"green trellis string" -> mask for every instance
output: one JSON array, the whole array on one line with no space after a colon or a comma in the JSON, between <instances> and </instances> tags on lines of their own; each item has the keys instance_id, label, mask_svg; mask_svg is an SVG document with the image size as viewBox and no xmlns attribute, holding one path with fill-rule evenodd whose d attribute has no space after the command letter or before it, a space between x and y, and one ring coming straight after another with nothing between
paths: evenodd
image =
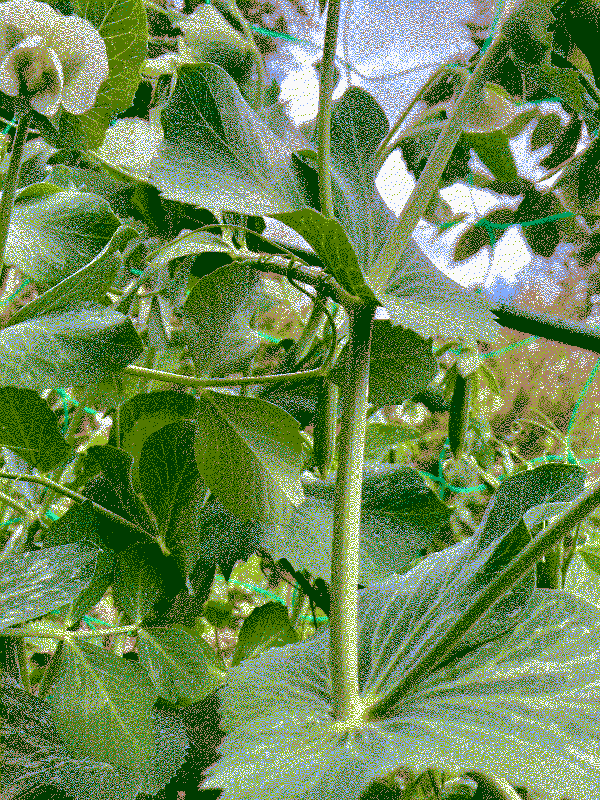
<instances>
[{"instance_id":1,"label":"green trellis string","mask_svg":"<svg viewBox=\"0 0 600 800\"><path fill-rule=\"evenodd\" d=\"M485 484L472 487L456 487L446 482L443 476L442 464L445 454L449 449L449 440L446 439L438 460L438 477L426 472L419 473L440 484L440 498L443 499L446 489L459 493L470 493L486 489ZM572 212L565 212L541 219L516 223L498 224L482 218L474 226L484 226L489 236L492 252L496 243L492 229L505 229L514 224L525 226L536 225L576 215ZM577 414L586 393L600 366L600 357L594 366L573 410L566 436L567 442ZM294 41L303 44L312 44L285 33L266 29L251 23L250 28L266 36ZM490 358L521 346L540 337L532 336L488 354L481 354L481 358ZM285 605L285 600L253 584L242 584L234 580L233 582ZM68 411L67 400L78 406L78 402L74 400L62 389L55 390L62 397L65 418L63 428L63 436L68 426ZM493 32L500 14L501 1L488 37L482 46L481 55L487 50L493 39ZM86 615L82 618L95 630L95 623L109 625L105 621ZM0 302L5 305L15 298L23 288L31 282L28 278L10 297ZM546 455L545 457L534 458L531 463L554 460L561 461L561 456ZM255 331L264 339L274 343L282 341L265 333ZM543 102L561 102L560 98L551 97L529 102L536 104ZM456 220L438 225L441 232L460 222ZM14 125L15 116L2 133L4 137ZM49 509L45 514L54 521L60 518ZM20 522L20 519L12 519L0 525L1 527ZM569 448L567 459L569 463L577 463ZM100 413L85 406L86 413L95 415ZM599 459L586 459L579 463L597 463ZM299 619L310 621L314 617L302 614ZM469 184L473 189L473 175L470 171L468 178ZM130 267L132 273L140 276L144 272ZM326 621L328 617L317 617L317 621ZM599 133L597 129L591 135L592 139ZM218 579L225 580L224 576L216 575ZM293 603L298 590L294 589ZM498 480L504 480L507 476L500 476ZM460 350L454 350L453 353L460 354ZM518 106L528 103L514 103ZM110 124L117 124L115 118Z\"/></svg>"}]
</instances>

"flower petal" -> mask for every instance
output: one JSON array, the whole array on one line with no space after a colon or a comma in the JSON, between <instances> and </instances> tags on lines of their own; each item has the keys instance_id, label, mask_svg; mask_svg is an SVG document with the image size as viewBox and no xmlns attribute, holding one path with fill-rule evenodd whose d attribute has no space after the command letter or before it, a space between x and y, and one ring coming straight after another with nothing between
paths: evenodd
<instances>
[{"instance_id":1,"label":"flower petal","mask_svg":"<svg viewBox=\"0 0 600 800\"><path fill-rule=\"evenodd\" d=\"M108 60L105 42L98 32L88 21L74 16L62 18L59 24L48 38L48 43L58 54L63 65L64 77L64 84L62 96L62 106L69 112L75 114L83 114L95 104L98 90L109 74Z\"/></svg>"},{"instance_id":2,"label":"flower petal","mask_svg":"<svg viewBox=\"0 0 600 800\"><path fill-rule=\"evenodd\" d=\"M22 94L32 108L40 112L51 116L58 111L63 84L63 72L61 63L56 53L45 45L41 36L29 36L12 49L3 61L0 71L0 85L5 91L13 96Z\"/></svg>"}]
</instances>

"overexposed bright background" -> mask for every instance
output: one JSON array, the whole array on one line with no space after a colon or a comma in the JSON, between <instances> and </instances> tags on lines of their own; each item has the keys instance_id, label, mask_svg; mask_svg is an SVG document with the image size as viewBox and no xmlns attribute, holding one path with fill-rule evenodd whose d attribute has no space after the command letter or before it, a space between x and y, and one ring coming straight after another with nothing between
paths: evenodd
<instances>
[{"instance_id":1,"label":"overexposed bright background","mask_svg":"<svg viewBox=\"0 0 600 800\"><path fill-rule=\"evenodd\" d=\"M441 3L436 0L342 0L337 52L341 77L333 98L338 99L349 85L362 86L378 101L392 125L437 67L461 54L470 57L476 50L462 21L474 14L475 6L468 0ZM466 182L440 191L455 213L467 212L470 216L435 239L435 226L421 221L412 236L433 262L449 276L467 288L481 284L495 301L509 300L516 292L520 282L551 269L557 280L548 282L548 303L558 292L558 280L565 277L565 259L572 251L572 245L560 243L553 258L543 258L531 252L518 225L496 232L497 240L494 253L488 245L467 261L457 265L452 259L453 246L468 226L492 209L508 205L515 208L521 200L470 187ZM268 58L269 73L281 83L280 101L289 100L288 113L297 124L315 119L318 107L318 74L312 65L321 58L326 15L319 19L318 6L307 23L295 24L296 16L288 23L289 33L302 40L301 44L279 39L278 53ZM407 171L398 150L387 159L375 182L384 200L396 214L400 214L415 184L413 177ZM534 181L544 174L538 163L551 151L551 144L526 157L531 134L536 124L535 119L510 143L520 174ZM568 117L558 103L540 103L542 113L556 112L565 123ZM470 166L480 172L491 174L473 153ZM281 233L283 227L269 219L267 229ZM590 141L584 126L585 135L578 147L579 153ZM560 172L543 185L549 188L560 178ZM358 71L348 71L342 63L350 63ZM408 119L421 107L419 103Z\"/></svg>"}]
</instances>

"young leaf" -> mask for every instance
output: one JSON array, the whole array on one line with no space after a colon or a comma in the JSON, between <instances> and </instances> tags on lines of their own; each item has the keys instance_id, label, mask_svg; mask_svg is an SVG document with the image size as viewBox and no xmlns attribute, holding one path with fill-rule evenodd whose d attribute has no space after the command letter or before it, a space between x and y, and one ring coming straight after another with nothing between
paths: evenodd
<instances>
[{"instance_id":1,"label":"young leaf","mask_svg":"<svg viewBox=\"0 0 600 800\"><path fill-rule=\"evenodd\" d=\"M15 325L11 325L0 331L0 382L6 385L31 388L40 393L52 388L59 388L83 384L94 384L135 361L143 351L143 346L130 318L110 308L94 305L88 308L62 312L57 315L44 316Z\"/></svg>"},{"instance_id":2,"label":"young leaf","mask_svg":"<svg viewBox=\"0 0 600 800\"><path fill-rule=\"evenodd\" d=\"M147 673L154 687L163 699L171 703L195 703L205 698L223 683L223 677L215 675L197 639L193 637L180 626L145 629L140 629L137 642L140 667Z\"/></svg>"},{"instance_id":3,"label":"young leaf","mask_svg":"<svg viewBox=\"0 0 600 800\"><path fill-rule=\"evenodd\" d=\"M291 625L286 607L278 602L269 602L264 605L254 609L244 621L238 639L232 661L232 666L236 666L246 659L255 658L272 647L283 647L288 644L300 642L301 638Z\"/></svg>"}]
</instances>

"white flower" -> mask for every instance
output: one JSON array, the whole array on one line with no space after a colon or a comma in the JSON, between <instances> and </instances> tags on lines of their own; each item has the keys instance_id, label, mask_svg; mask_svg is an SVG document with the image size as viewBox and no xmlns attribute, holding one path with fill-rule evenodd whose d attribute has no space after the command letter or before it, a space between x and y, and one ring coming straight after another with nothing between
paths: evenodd
<instances>
[{"instance_id":1,"label":"white flower","mask_svg":"<svg viewBox=\"0 0 600 800\"><path fill-rule=\"evenodd\" d=\"M10 0L0 4L0 90L13 97L21 96L33 109L46 116L54 116L62 105L66 111L79 116L95 105L98 89L109 75L106 46L98 31L86 20L76 16L64 16L47 4L33 0Z\"/></svg>"}]
</instances>

